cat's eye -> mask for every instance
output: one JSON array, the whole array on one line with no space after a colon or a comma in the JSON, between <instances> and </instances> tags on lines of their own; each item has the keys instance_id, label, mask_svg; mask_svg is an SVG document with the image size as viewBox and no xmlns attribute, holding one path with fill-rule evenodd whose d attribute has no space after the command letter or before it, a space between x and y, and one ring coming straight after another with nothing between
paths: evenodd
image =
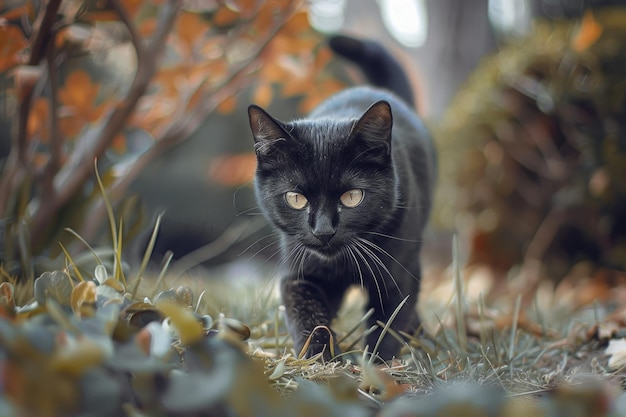
<instances>
[{"instance_id":1,"label":"cat's eye","mask_svg":"<svg viewBox=\"0 0 626 417\"><path fill-rule=\"evenodd\" d=\"M303 209L307 205L308 201L304 195L300 193L296 192L286 192L285 195L285 199L287 203L291 208L299 210Z\"/></svg>"},{"instance_id":2,"label":"cat's eye","mask_svg":"<svg viewBox=\"0 0 626 417\"><path fill-rule=\"evenodd\" d=\"M359 189L352 189L342 194L340 198L341 203L345 206L351 208L358 206L363 200L364 194L363 190Z\"/></svg>"}]
</instances>

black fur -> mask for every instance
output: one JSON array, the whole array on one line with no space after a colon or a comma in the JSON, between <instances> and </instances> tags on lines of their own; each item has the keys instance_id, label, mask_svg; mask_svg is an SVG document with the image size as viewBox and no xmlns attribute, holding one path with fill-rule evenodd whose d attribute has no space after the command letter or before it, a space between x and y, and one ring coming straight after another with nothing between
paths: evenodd
<instances>
[{"instance_id":1,"label":"black fur","mask_svg":"<svg viewBox=\"0 0 626 417\"><path fill-rule=\"evenodd\" d=\"M413 333L419 325L416 307L420 282L420 245L431 204L434 179L434 149L428 133L414 111L391 91L367 87L359 87L346 90L330 98L304 119L286 123L275 119L257 106L248 107L258 163L255 182L257 199L266 217L281 235L283 254L287 259L288 269L281 282L281 292L286 311L289 330L298 352L313 332L307 356L324 352L324 359L329 359L329 333L322 326L329 328L347 288L352 285L361 285L369 293L369 304L376 310L368 325L385 322L407 295L409 299L392 324L393 330ZM387 359L397 354L401 345L392 336L385 336L378 352L380 358ZM341 195L351 189L363 190L363 201L352 209L341 202ZM300 192L309 202L300 210L289 207L286 192ZM372 351L380 333L380 329L368 336L366 343Z\"/></svg>"}]
</instances>

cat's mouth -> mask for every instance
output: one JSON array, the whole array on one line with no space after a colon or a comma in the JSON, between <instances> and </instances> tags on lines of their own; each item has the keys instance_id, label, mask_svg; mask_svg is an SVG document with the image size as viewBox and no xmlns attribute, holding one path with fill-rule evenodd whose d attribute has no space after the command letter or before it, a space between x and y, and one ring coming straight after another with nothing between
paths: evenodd
<instances>
[{"instance_id":1,"label":"cat's mouth","mask_svg":"<svg viewBox=\"0 0 626 417\"><path fill-rule=\"evenodd\" d=\"M341 246L342 245L326 243L328 244L307 245L309 252L322 259L328 260L333 259L340 256L341 252L342 254Z\"/></svg>"}]
</instances>

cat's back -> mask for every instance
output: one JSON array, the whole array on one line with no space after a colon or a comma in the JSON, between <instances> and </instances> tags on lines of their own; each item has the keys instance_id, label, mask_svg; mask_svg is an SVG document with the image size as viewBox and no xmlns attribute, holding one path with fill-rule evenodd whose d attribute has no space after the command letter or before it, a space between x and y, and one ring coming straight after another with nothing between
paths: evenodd
<instances>
[{"instance_id":1,"label":"cat's back","mask_svg":"<svg viewBox=\"0 0 626 417\"><path fill-rule=\"evenodd\" d=\"M350 119L358 119L372 104L385 99L391 106L393 118L393 129L399 133L403 133L403 138L411 139L418 137L427 143L423 144L429 147L432 147L428 132L419 116L400 98L388 90L367 86L361 86L348 89L334 95L320 105L310 113L309 119L321 119L330 118L337 119L341 118Z\"/></svg>"}]
</instances>

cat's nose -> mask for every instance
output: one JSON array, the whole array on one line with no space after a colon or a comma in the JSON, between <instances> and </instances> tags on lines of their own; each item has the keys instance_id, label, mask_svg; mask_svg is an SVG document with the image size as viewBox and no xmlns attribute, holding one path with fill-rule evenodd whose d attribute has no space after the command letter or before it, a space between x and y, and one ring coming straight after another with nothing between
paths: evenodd
<instances>
[{"instance_id":1,"label":"cat's nose","mask_svg":"<svg viewBox=\"0 0 626 417\"><path fill-rule=\"evenodd\" d=\"M323 232L322 233L314 231L313 232L314 235L319 239L321 243L325 245L329 243L329 242L335 234L334 230L331 231Z\"/></svg>"},{"instance_id":2,"label":"cat's nose","mask_svg":"<svg viewBox=\"0 0 626 417\"><path fill-rule=\"evenodd\" d=\"M323 244L328 244L332 237L335 235L336 231L332 224L332 220L328 216L320 215L316 220L315 224L312 231L313 235L317 237Z\"/></svg>"}]
</instances>

